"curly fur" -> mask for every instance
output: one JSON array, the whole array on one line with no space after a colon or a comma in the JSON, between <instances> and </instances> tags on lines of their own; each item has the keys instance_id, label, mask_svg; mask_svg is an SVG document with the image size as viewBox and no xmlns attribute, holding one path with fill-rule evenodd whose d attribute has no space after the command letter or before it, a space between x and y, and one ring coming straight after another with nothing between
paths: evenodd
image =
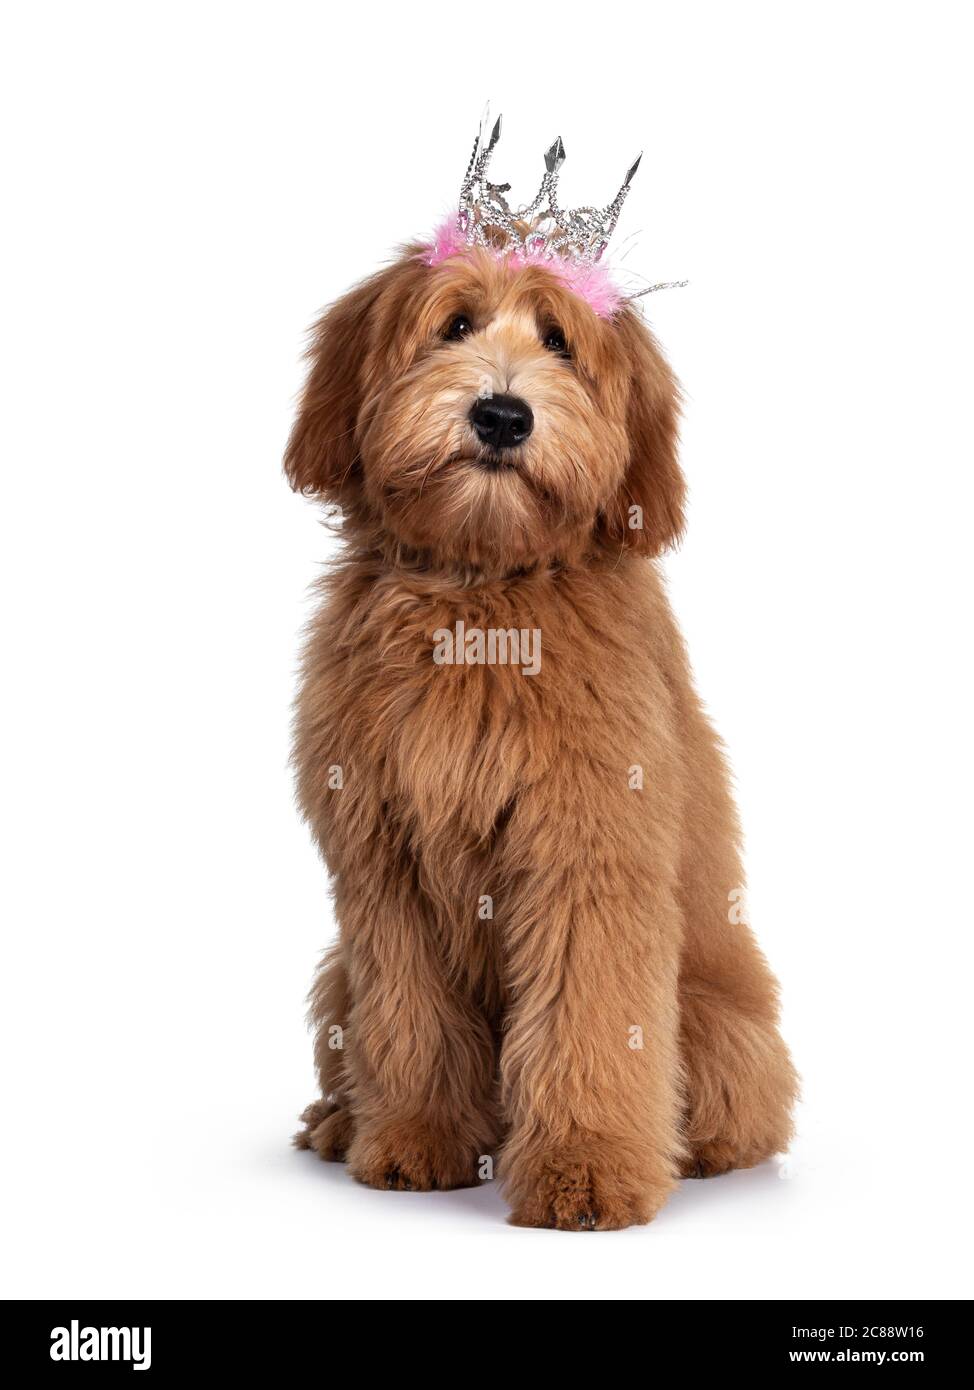
<instances>
[{"instance_id":1,"label":"curly fur","mask_svg":"<svg viewBox=\"0 0 974 1390\"><path fill-rule=\"evenodd\" d=\"M322 1099L309 1106L298 1141L373 1186L424 1189L475 1184L495 1160L517 1223L579 1230L617 1228L650 1220L681 1175L705 1175L757 1163L788 1145L797 1079L777 1030L777 985L733 903L742 879L735 810L720 745L701 709L655 559L682 532L684 484L677 460L678 389L657 345L631 307L605 320L540 266L509 267L478 251L431 265L416 247L332 306L315 329L309 378L284 463L293 487L341 508L346 542L309 633L296 718L295 759L299 800L333 877L341 940L324 959L311 998ZM513 664L435 664L432 633L461 621L469 628L540 630L543 659L531 677ZM511 468L489 470L467 414L484 385L529 401L536 423ZM474 330L460 341L444 341L444 328L462 313ZM571 359L544 348L552 324L564 333Z\"/></svg>"}]
</instances>

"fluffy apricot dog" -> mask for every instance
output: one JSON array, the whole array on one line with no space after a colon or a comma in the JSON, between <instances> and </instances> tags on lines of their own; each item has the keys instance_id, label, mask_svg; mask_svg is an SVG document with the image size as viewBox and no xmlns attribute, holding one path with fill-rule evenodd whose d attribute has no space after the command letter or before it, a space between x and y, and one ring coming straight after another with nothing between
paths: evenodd
<instances>
[{"instance_id":1,"label":"fluffy apricot dog","mask_svg":"<svg viewBox=\"0 0 974 1390\"><path fill-rule=\"evenodd\" d=\"M502 1179L515 1224L572 1230L613 1229L650 1221L681 1176L705 1176L755 1164L787 1146L797 1080L777 1029L777 986L737 908L742 883L737 822L719 742L702 711L655 559L681 535L685 486L677 460L678 387L658 347L631 304L603 317L542 265L508 262L477 246L432 266L417 245L330 308L315 329L311 372L284 462L292 487L340 508L346 545L309 633L297 710L295 755L300 803L333 877L341 940L324 958L311 998L322 1099L308 1106L297 1141L373 1187L428 1190Z\"/></svg>"}]
</instances>

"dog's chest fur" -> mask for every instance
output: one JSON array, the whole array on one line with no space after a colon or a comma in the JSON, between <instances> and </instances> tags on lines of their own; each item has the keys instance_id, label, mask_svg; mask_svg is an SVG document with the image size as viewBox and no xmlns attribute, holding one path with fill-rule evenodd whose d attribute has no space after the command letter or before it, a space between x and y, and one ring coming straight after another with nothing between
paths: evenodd
<instances>
[{"instance_id":1,"label":"dog's chest fur","mask_svg":"<svg viewBox=\"0 0 974 1390\"><path fill-rule=\"evenodd\" d=\"M569 763L587 765L607 788L628 786L628 779L645 776L644 807L672 803L673 710L667 668L676 658L677 639L654 566L626 558L617 570L563 572L464 586L429 576L382 570L367 561L351 562L327 583L328 598L310 632L298 712L296 754L300 800L338 879L347 856L373 853L377 837L448 917L495 890L504 891L501 861L505 836L514 831L518 798ZM503 641L489 642L489 633L530 633L530 661L513 663Z\"/></svg>"}]
</instances>

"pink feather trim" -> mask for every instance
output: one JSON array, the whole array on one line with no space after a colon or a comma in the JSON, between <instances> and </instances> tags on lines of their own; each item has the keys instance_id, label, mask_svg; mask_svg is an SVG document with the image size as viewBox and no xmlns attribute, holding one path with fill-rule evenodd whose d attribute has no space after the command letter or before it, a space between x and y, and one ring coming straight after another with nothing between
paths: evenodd
<instances>
[{"instance_id":1,"label":"pink feather trim","mask_svg":"<svg viewBox=\"0 0 974 1390\"><path fill-rule=\"evenodd\" d=\"M556 256L545 258L541 251L529 251L519 248L513 251L495 253L498 259L508 262L513 269L528 265L536 265L548 271L566 287L586 302L599 317L607 318L612 316L620 306L623 296L612 280L608 269L602 265L582 265ZM437 228L431 241L424 249L422 258L425 264L436 267L449 258L465 254L471 249L458 229L455 217L450 217Z\"/></svg>"}]
</instances>

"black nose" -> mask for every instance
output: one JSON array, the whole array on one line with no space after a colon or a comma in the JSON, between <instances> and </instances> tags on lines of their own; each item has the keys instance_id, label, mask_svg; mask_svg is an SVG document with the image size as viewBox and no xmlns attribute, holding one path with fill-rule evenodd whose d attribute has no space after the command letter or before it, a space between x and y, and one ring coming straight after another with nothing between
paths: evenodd
<instances>
[{"instance_id":1,"label":"black nose","mask_svg":"<svg viewBox=\"0 0 974 1390\"><path fill-rule=\"evenodd\" d=\"M533 414L529 405L522 399L506 393L478 399L471 408L469 418L480 440L494 449L506 449L520 444L529 436L533 428Z\"/></svg>"}]
</instances>

